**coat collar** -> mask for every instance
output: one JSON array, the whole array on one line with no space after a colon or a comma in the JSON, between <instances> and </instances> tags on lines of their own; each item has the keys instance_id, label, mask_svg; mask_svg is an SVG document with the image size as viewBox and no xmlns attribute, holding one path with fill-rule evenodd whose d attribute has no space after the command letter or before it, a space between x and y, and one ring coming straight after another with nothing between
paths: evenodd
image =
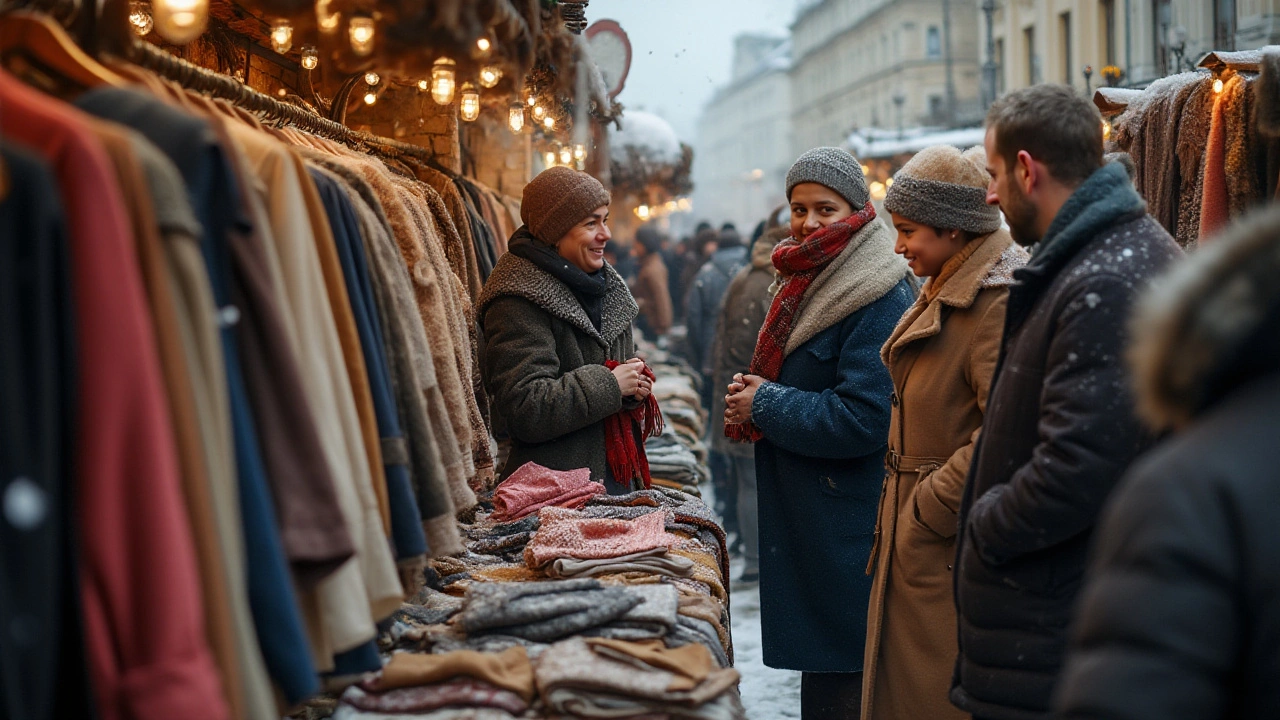
<instances>
[{"instance_id":1,"label":"coat collar","mask_svg":"<svg viewBox=\"0 0 1280 720\"><path fill-rule=\"evenodd\" d=\"M981 243L950 279L946 282L932 301L926 300L924 292L903 317L881 351L882 360L890 367L909 344L938 335L942 330L944 306L960 309L970 308L983 289L1010 286L1013 282L1013 271L1027 263L1028 254L1024 249L1016 245L1007 231L1002 229L981 238Z\"/></svg>"},{"instance_id":2,"label":"coat collar","mask_svg":"<svg viewBox=\"0 0 1280 720\"><path fill-rule=\"evenodd\" d=\"M625 331L630 331L631 324L638 314L638 306L620 275L606 262L605 270L609 278L608 291L604 299L601 329L596 330L581 304L566 285L528 260L506 253L499 260L482 291L477 306L477 319L482 326L484 314L493 301L503 296L514 296L526 299L552 315L567 322L605 347L609 346Z\"/></svg>"}]
</instances>

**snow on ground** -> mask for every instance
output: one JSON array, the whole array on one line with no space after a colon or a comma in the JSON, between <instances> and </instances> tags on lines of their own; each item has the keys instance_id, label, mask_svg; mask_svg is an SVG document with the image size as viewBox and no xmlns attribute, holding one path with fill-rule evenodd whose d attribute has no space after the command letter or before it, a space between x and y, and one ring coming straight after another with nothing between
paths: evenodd
<instances>
[{"instance_id":1,"label":"snow on ground","mask_svg":"<svg viewBox=\"0 0 1280 720\"><path fill-rule=\"evenodd\" d=\"M800 715L800 672L767 668L762 661L759 584L734 588L731 592L732 633L735 655L735 666L742 675L740 687L743 702L749 720L799 719ZM735 577L739 574L741 561L735 561L731 573Z\"/></svg>"}]
</instances>

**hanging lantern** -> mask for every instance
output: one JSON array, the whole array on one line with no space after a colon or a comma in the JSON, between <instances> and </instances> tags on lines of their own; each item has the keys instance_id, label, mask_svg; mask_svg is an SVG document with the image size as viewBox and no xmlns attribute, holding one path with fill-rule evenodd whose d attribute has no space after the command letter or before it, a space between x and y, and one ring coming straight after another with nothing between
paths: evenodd
<instances>
[{"instance_id":1,"label":"hanging lantern","mask_svg":"<svg viewBox=\"0 0 1280 720\"><path fill-rule=\"evenodd\" d=\"M532 108L531 113L534 119L539 121L543 120L547 116L546 109L540 105L534 105Z\"/></svg>"},{"instance_id":2,"label":"hanging lantern","mask_svg":"<svg viewBox=\"0 0 1280 720\"><path fill-rule=\"evenodd\" d=\"M487 58L490 54L493 44L489 37L483 36L477 39L473 56L480 59Z\"/></svg>"},{"instance_id":3,"label":"hanging lantern","mask_svg":"<svg viewBox=\"0 0 1280 720\"><path fill-rule=\"evenodd\" d=\"M479 92L475 86L469 82L463 84L461 92L460 109L461 118L465 121L472 122L478 118L480 113L480 97Z\"/></svg>"},{"instance_id":4,"label":"hanging lantern","mask_svg":"<svg viewBox=\"0 0 1280 720\"><path fill-rule=\"evenodd\" d=\"M528 106L532 107L537 105L537 97L532 94L528 95L526 102Z\"/></svg>"},{"instance_id":5,"label":"hanging lantern","mask_svg":"<svg viewBox=\"0 0 1280 720\"><path fill-rule=\"evenodd\" d=\"M376 71L367 71L364 77L366 84L370 86L377 86L380 82L380 77Z\"/></svg>"},{"instance_id":6,"label":"hanging lantern","mask_svg":"<svg viewBox=\"0 0 1280 720\"><path fill-rule=\"evenodd\" d=\"M509 128L512 133L519 134L524 128L525 121L524 104L517 102L510 105L508 118Z\"/></svg>"},{"instance_id":7,"label":"hanging lantern","mask_svg":"<svg viewBox=\"0 0 1280 720\"><path fill-rule=\"evenodd\" d=\"M314 45L304 45L301 51L301 64L304 69L311 70L315 69L318 65L318 54Z\"/></svg>"},{"instance_id":8,"label":"hanging lantern","mask_svg":"<svg viewBox=\"0 0 1280 720\"><path fill-rule=\"evenodd\" d=\"M549 131L554 130L556 125L556 122L554 118L548 115L544 118L543 123L544 128Z\"/></svg>"},{"instance_id":9,"label":"hanging lantern","mask_svg":"<svg viewBox=\"0 0 1280 720\"><path fill-rule=\"evenodd\" d=\"M489 89L494 88L500 81L503 76L501 69L495 66L486 66L479 72L479 82L482 87Z\"/></svg>"},{"instance_id":10,"label":"hanging lantern","mask_svg":"<svg viewBox=\"0 0 1280 720\"><path fill-rule=\"evenodd\" d=\"M174 44L184 45L192 41L204 31L208 18L208 0L158 0L153 7L154 28L161 37Z\"/></svg>"},{"instance_id":11,"label":"hanging lantern","mask_svg":"<svg viewBox=\"0 0 1280 720\"><path fill-rule=\"evenodd\" d=\"M556 161L557 157L555 153L551 151L547 151L544 155L545 166L549 168L557 165Z\"/></svg>"},{"instance_id":12,"label":"hanging lantern","mask_svg":"<svg viewBox=\"0 0 1280 720\"><path fill-rule=\"evenodd\" d=\"M456 64L451 58L441 58L435 61L432 71L431 93L436 104L445 105L452 103L455 94L456 80Z\"/></svg>"},{"instance_id":13,"label":"hanging lantern","mask_svg":"<svg viewBox=\"0 0 1280 720\"><path fill-rule=\"evenodd\" d=\"M144 2L133 2L130 6L129 22L131 27L138 36L143 37L150 33L154 26L154 21L150 11Z\"/></svg>"},{"instance_id":14,"label":"hanging lantern","mask_svg":"<svg viewBox=\"0 0 1280 720\"><path fill-rule=\"evenodd\" d=\"M364 96L364 101L366 105L372 105L376 103L377 99L377 94L373 90L369 90Z\"/></svg>"},{"instance_id":15,"label":"hanging lantern","mask_svg":"<svg viewBox=\"0 0 1280 720\"><path fill-rule=\"evenodd\" d=\"M348 30L351 49L357 56L366 56L372 53L374 48L375 24L372 18L365 16L357 16L350 19Z\"/></svg>"},{"instance_id":16,"label":"hanging lantern","mask_svg":"<svg viewBox=\"0 0 1280 720\"><path fill-rule=\"evenodd\" d=\"M270 34L270 38L273 50L279 54L285 54L292 48L293 29L288 22L282 21L272 27Z\"/></svg>"},{"instance_id":17,"label":"hanging lantern","mask_svg":"<svg viewBox=\"0 0 1280 720\"><path fill-rule=\"evenodd\" d=\"M423 79L418 81L417 85L420 91L427 91L431 85L427 80Z\"/></svg>"},{"instance_id":18,"label":"hanging lantern","mask_svg":"<svg viewBox=\"0 0 1280 720\"><path fill-rule=\"evenodd\" d=\"M568 165L573 161L573 153L572 148L565 146L560 149L559 158L562 165Z\"/></svg>"},{"instance_id":19,"label":"hanging lantern","mask_svg":"<svg viewBox=\"0 0 1280 720\"><path fill-rule=\"evenodd\" d=\"M573 158L579 162L584 162L588 153L584 144L579 143L574 145L573 150Z\"/></svg>"}]
</instances>

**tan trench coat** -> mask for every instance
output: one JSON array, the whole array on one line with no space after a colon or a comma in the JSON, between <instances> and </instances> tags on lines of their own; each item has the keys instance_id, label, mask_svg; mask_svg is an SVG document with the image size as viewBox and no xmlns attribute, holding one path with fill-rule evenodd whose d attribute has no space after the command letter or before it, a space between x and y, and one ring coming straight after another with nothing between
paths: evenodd
<instances>
[{"instance_id":1,"label":"tan trench coat","mask_svg":"<svg viewBox=\"0 0 1280 720\"><path fill-rule=\"evenodd\" d=\"M869 610L864 676L863 719L940 720L969 717L950 704L948 694L957 651L956 624L951 575L960 502L974 444L982 424L989 387L998 356L1012 271L1024 263L1027 254L1002 230L969 243L961 252L961 264L931 299L928 285L900 322L881 352L894 380L886 480L878 514L876 538L867 572L875 571Z\"/></svg>"}]
</instances>

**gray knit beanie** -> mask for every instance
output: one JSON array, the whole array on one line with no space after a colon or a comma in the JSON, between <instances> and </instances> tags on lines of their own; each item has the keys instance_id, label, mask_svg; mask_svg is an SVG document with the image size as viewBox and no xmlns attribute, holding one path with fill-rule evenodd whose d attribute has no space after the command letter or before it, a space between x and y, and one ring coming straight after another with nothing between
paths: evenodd
<instances>
[{"instance_id":1,"label":"gray knit beanie","mask_svg":"<svg viewBox=\"0 0 1280 720\"><path fill-rule=\"evenodd\" d=\"M833 147L820 147L805 152L794 164L786 176L786 193L789 201L795 186L804 183L817 183L835 191L851 205L855 212L861 210L869 200L869 193L861 165L848 151Z\"/></svg>"},{"instance_id":2,"label":"gray knit beanie","mask_svg":"<svg viewBox=\"0 0 1280 720\"><path fill-rule=\"evenodd\" d=\"M950 145L938 145L926 148L915 155L897 173L884 201L885 209L921 224L936 228L956 229L982 235L994 232L1002 226L999 207L985 203L990 177L985 168L986 158L982 148L976 146L963 152Z\"/></svg>"},{"instance_id":3,"label":"gray knit beanie","mask_svg":"<svg viewBox=\"0 0 1280 720\"><path fill-rule=\"evenodd\" d=\"M554 245L578 223L586 218L599 207L610 204L610 194L597 179L586 173L562 166L557 166L544 170L524 188L521 206L521 219L537 239L548 245Z\"/></svg>"}]
</instances>

